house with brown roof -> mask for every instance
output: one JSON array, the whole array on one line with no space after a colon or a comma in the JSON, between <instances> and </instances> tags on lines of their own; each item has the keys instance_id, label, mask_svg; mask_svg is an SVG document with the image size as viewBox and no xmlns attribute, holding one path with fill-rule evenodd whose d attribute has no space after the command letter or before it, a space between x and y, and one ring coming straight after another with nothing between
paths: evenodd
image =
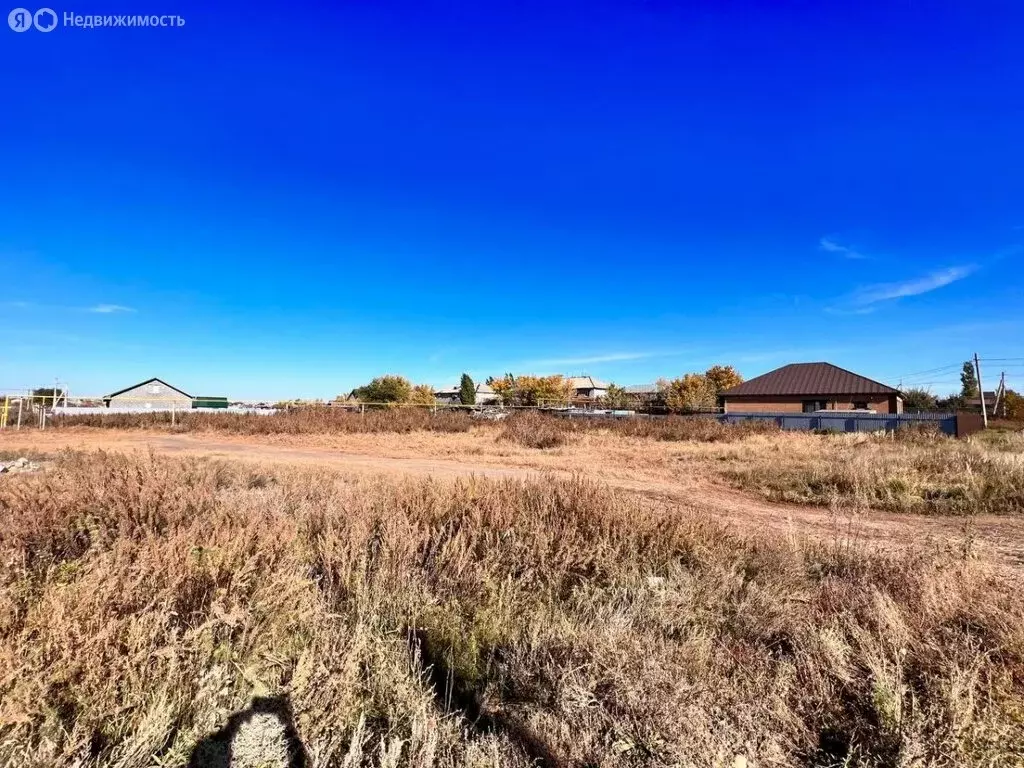
<instances>
[{"instance_id":1,"label":"house with brown roof","mask_svg":"<svg viewBox=\"0 0 1024 768\"><path fill-rule=\"evenodd\" d=\"M791 363L719 393L726 413L753 412L871 411L890 414L903 413L903 400L899 390L826 362Z\"/></svg>"}]
</instances>

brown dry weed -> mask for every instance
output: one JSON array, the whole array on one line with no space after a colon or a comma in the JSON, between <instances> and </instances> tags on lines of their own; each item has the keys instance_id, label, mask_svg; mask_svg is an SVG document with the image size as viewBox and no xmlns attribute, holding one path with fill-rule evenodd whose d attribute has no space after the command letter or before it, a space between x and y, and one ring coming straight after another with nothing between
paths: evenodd
<instances>
[{"instance_id":1,"label":"brown dry weed","mask_svg":"<svg viewBox=\"0 0 1024 768\"><path fill-rule=\"evenodd\" d=\"M732 765L739 755L751 765L1015 765L1024 757L1024 611L1016 591L963 552L909 545L902 553L871 552L838 540L825 546L765 534L743 538L702 517L576 480L434 482L347 478L329 473L97 453L64 453L46 473L3 478L0 484L0 671L0 764L23 766L183 766L200 742L256 697L285 697L311 765L447 766L452 765Z\"/></svg>"}]
</instances>

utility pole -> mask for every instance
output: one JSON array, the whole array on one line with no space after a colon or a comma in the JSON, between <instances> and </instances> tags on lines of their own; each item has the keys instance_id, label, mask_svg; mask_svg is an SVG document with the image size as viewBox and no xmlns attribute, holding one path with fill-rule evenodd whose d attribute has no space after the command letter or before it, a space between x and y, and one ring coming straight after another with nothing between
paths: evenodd
<instances>
[{"instance_id":1,"label":"utility pole","mask_svg":"<svg viewBox=\"0 0 1024 768\"><path fill-rule=\"evenodd\" d=\"M1001 402L1003 403L1005 412L1005 372L1001 372L999 385L996 390L993 411L993 416L999 416L999 406Z\"/></svg>"},{"instance_id":2,"label":"utility pole","mask_svg":"<svg viewBox=\"0 0 1024 768\"><path fill-rule=\"evenodd\" d=\"M981 375L979 358L975 352L974 356L974 360L979 392L979 398L981 406L981 411L983 418L983 425L986 430L988 426L988 419L984 399L984 392Z\"/></svg>"}]
</instances>

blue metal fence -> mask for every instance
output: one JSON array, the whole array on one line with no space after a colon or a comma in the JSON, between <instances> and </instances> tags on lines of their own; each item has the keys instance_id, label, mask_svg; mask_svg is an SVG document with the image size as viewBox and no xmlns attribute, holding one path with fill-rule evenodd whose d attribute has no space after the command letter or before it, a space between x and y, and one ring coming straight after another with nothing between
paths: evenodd
<instances>
[{"instance_id":1,"label":"blue metal fence","mask_svg":"<svg viewBox=\"0 0 1024 768\"><path fill-rule=\"evenodd\" d=\"M771 422L787 430L853 432L892 431L916 425L933 425L944 434L956 436L958 432L956 413L916 413L894 414L845 411L804 413L798 412L745 412L731 413L711 412L682 414L682 418L699 418L716 419L723 423L737 423L750 420ZM568 418L606 419L621 418L646 418L661 419L668 418L667 414L647 415L630 411L561 409L550 411L555 415Z\"/></svg>"},{"instance_id":2,"label":"blue metal fence","mask_svg":"<svg viewBox=\"0 0 1024 768\"><path fill-rule=\"evenodd\" d=\"M780 428L789 430L855 432L886 431L894 431L902 427L933 424L943 433L954 436L957 434L956 415L951 413L890 414L845 412L827 413L778 413L726 413L713 416L724 423L735 423L752 420L775 422Z\"/></svg>"}]
</instances>

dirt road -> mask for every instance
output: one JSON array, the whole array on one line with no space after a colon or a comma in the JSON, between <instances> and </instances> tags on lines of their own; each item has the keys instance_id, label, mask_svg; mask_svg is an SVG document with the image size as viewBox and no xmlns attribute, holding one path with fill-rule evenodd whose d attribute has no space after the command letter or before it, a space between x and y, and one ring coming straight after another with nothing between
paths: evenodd
<instances>
[{"instance_id":1,"label":"dirt road","mask_svg":"<svg viewBox=\"0 0 1024 768\"><path fill-rule=\"evenodd\" d=\"M123 451L150 451L180 456L213 457L251 462L313 465L345 471L379 474L425 475L442 478L477 476L500 478L526 478L543 473L582 475L626 491L709 514L745 533L767 528L823 540L844 540L879 548L902 547L910 543L933 543L966 549L1015 576L1024 576L1024 521L1008 516L941 517L873 512L857 513L835 512L819 507L773 503L684 472L623 475L603 466L586 467L578 462L564 462L569 468L562 468L557 456L541 463L514 456L473 454L456 457L412 455L423 446L403 449L410 441L386 441L372 452L359 452L338 446L350 443L365 449L370 443L356 439L323 438L324 445L316 445L317 437L301 439L300 446L257 438L211 434L173 434L140 431L80 430L41 432L33 430L5 434L0 441L0 449L10 452L25 451L52 452L63 448Z\"/></svg>"}]
</instances>

